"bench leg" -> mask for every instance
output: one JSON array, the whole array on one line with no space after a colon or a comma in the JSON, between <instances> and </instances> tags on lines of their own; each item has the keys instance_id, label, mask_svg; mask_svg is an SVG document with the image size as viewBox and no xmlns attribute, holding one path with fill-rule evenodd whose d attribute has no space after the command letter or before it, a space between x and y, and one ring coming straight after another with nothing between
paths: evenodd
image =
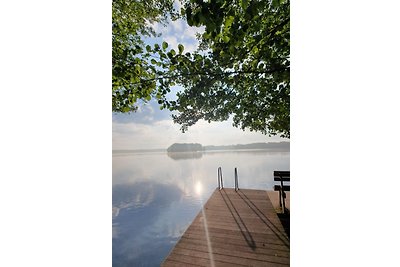
<instances>
[{"instance_id":1,"label":"bench leg","mask_svg":"<svg viewBox=\"0 0 400 267\"><path fill-rule=\"evenodd\" d=\"M285 201L286 197L286 194L283 190L282 192L282 196L283 202L282 200L283 204L283 213L286 213Z\"/></svg>"},{"instance_id":2,"label":"bench leg","mask_svg":"<svg viewBox=\"0 0 400 267\"><path fill-rule=\"evenodd\" d=\"M282 201L281 190L279 190L279 204L281 208L282 206Z\"/></svg>"}]
</instances>

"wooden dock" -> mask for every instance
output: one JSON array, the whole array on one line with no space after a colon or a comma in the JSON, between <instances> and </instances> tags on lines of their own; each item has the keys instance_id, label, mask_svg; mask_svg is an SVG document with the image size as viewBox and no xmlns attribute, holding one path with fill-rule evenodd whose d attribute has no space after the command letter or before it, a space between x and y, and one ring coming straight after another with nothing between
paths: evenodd
<instances>
[{"instance_id":1,"label":"wooden dock","mask_svg":"<svg viewBox=\"0 0 400 267\"><path fill-rule=\"evenodd\" d=\"M221 190L216 189L210 198L165 260L162 266L290 266L290 244L289 239L271 202L266 191L241 189L237 191L225 188Z\"/></svg>"}]
</instances>

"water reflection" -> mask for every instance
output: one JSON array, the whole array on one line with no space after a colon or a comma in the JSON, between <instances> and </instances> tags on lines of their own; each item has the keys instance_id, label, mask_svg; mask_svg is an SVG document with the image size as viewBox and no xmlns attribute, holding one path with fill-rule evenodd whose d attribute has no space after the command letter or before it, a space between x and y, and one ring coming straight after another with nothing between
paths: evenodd
<instances>
[{"instance_id":1,"label":"water reflection","mask_svg":"<svg viewBox=\"0 0 400 267\"><path fill-rule=\"evenodd\" d=\"M175 232L169 229L170 225L161 222L169 217L164 211L170 207L173 202L179 201L182 197L183 193L176 185L170 184L164 184L151 181L143 181L132 184L122 185L113 185L113 266L122 266L126 265L137 266L141 264L157 265L159 261L152 259L152 253L165 254L169 250L162 244L176 241L177 237ZM159 240L153 238L150 233L154 232L155 228L159 231L164 232L164 236ZM146 247L151 247L153 252L146 251Z\"/></svg>"},{"instance_id":2,"label":"water reflection","mask_svg":"<svg viewBox=\"0 0 400 267\"><path fill-rule=\"evenodd\" d=\"M204 152L169 152L167 153L168 157L169 157L175 160L184 160L195 159L199 159L202 157L203 153Z\"/></svg>"},{"instance_id":3,"label":"water reflection","mask_svg":"<svg viewBox=\"0 0 400 267\"><path fill-rule=\"evenodd\" d=\"M140 208L147 208L143 209L148 213L152 211L151 207L160 208L169 204L173 201L178 200L183 193L176 185L170 184L163 184L150 181L143 181L132 184L122 185L117 185L113 186L112 195L113 215L116 217L122 214L127 213L131 210L136 210Z\"/></svg>"},{"instance_id":4,"label":"water reflection","mask_svg":"<svg viewBox=\"0 0 400 267\"><path fill-rule=\"evenodd\" d=\"M217 167L222 167L225 187L234 187L234 168L238 167L239 186L243 188L266 189L270 191L273 187L273 170L289 170L289 152L247 151L220 151L218 152L206 152L193 155L195 153L181 153L178 160L165 152L149 153L126 153L122 156L113 153L112 223L113 237L113 266L159 266L180 237L200 210L203 204L217 186Z\"/></svg>"}]
</instances>

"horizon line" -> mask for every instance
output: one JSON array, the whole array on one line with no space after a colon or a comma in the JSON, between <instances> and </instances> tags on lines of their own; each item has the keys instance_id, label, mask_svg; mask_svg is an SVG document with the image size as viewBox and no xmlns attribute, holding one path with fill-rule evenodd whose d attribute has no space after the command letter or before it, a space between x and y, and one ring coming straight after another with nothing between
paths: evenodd
<instances>
[{"instance_id":1,"label":"horizon line","mask_svg":"<svg viewBox=\"0 0 400 267\"><path fill-rule=\"evenodd\" d=\"M227 146L231 146L246 145L264 143L266 144L271 143L290 143L290 141L281 141L277 142L258 142L243 144L239 144L221 145L203 145L199 143L174 143L171 145L176 144L199 144L203 146L201 147L218 146L222 146L220 147ZM166 150L169 148L153 148L145 149L147 148L139 149L133 148L135 149L112 149L112 151L155 151Z\"/></svg>"}]
</instances>

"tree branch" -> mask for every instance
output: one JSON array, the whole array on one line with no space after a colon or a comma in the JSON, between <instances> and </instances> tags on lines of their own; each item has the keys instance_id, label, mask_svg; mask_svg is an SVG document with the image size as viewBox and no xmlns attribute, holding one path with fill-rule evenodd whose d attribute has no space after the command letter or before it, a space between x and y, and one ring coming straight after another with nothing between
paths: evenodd
<instances>
[{"instance_id":1,"label":"tree branch","mask_svg":"<svg viewBox=\"0 0 400 267\"><path fill-rule=\"evenodd\" d=\"M163 76L150 79L143 80L139 82L135 83L132 83L132 85L140 84L148 82L150 82L163 79L173 79L181 77L196 76L196 75L213 76L222 76L234 74L268 74L281 71L289 70L291 68L289 67L282 67L284 68L280 68L269 70L260 71L256 70L250 70L234 71L218 73L197 72L191 73L186 73L175 75L167 76Z\"/></svg>"}]
</instances>

